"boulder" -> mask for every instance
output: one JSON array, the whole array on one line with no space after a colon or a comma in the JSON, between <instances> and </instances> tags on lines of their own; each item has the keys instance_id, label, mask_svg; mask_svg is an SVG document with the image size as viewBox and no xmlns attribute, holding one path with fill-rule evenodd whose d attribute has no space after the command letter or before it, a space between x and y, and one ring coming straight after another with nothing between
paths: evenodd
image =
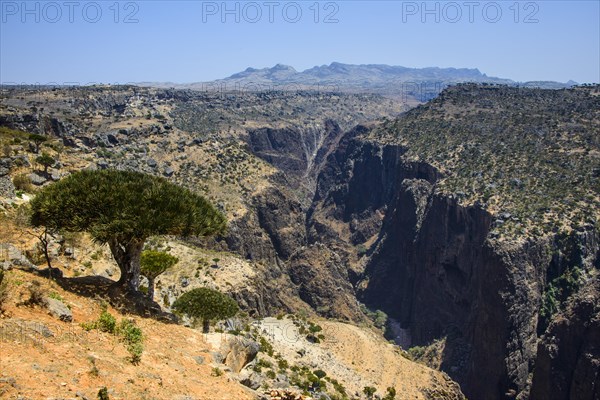
<instances>
[{"instance_id":1,"label":"boulder","mask_svg":"<svg viewBox=\"0 0 600 400\"><path fill-rule=\"evenodd\" d=\"M32 173L28 175L32 184L39 186L40 186L47 182L48 179L45 177L36 173Z\"/></svg>"},{"instance_id":2,"label":"boulder","mask_svg":"<svg viewBox=\"0 0 600 400\"><path fill-rule=\"evenodd\" d=\"M9 175L3 175L5 176L0 176L0 197L3 197L11 199L15 197L15 188L13 183Z\"/></svg>"},{"instance_id":3,"label":"boulder","mask_svg":"<svg viewBox=\"0 0 600 400\"><path fill-rule=\"evenodd\" d=\"M243 385L251 389L256 390L261 387L262 383L263 383L264 379L261 375L249 369L245 369L240 372L238 378L239 382Z\"/></svg>"},{"instance_id":4,"label":"boulder","mask_svg":"<svg viewBox=\"0 0 600 400\"><path fill-rule=\"evenodd\" d=\"M53 316L65 322L72 322L73 318L71 310L61 301L53 298L46 298L46 307L49 313Z\"/></svg>"},{"instance_id":5,"label":"boulder","mask_svg":"<svg viewBox=\"0 0 600 400\"><path fill-rule=\"evenodd\" d=\"M224 356L224 364L231 368L233 372L238 373L249 363L255 359L260 347L258 343L249 339L237 336L233 336L226 341L225 341L221 348L221 352Z\"/></svg>"},{"instance_id":6,"label":"boulder","mask_svg":"<svg viewBox=\"0 0 600 400\"><path fill-rule=\"evenodd\" d=\"M12 166L12 159L10 158L1 158L0 161L0 176L3 176L8 175Z\"/></svg>"}]
</instances>

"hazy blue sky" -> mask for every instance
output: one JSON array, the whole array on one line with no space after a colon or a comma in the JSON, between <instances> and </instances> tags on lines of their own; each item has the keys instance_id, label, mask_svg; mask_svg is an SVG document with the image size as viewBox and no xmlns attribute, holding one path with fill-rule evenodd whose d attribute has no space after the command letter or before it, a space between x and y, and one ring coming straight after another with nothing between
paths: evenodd
<instances>
[{"instance_id":1,"label":"hazy blue sky","mask_svg":"<svg viewBox=\"0 0 600 400\"><path fill-rule=\"evenodd\" d=\"M600 1L464 1L448 2L372 1L259 1L255 2L159 1L86 1L26 2L0 0L0 83L88 83L92 82L117 83L148 81L195 82L225 77L250 66L259 68L281 63L290 65L300 70L334 61L359 64L377 63L413 67L437 66L478 68L485 74L522 81L541 80L600 82Z\"/></svg>"}]
</instances>

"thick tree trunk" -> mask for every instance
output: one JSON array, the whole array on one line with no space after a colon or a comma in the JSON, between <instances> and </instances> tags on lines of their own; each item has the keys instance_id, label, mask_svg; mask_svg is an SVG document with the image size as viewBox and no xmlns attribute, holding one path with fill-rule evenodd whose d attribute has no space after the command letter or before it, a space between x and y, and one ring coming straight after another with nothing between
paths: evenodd
<instances>
[{"instance_id":1,"label":"thick tree trunk","mask_svg":"<svg viewBox=\"0 0 600 400\"><path fill-rule=\"evenodd\" d=\"M210 324L210 320L209 319L205 319L202 321L203 327L203 333L209 333Z\"/></svg>"},{"instance_id":2,"label":"thick tree trunk","mask_svg":"<svg viewBox=\"0 0 600 400\"><path fill-rule=\"evenodd\" d=\"M121 271L121 276L117 284L127 287L128 291L136 292L139 290L140 274L140 259L144 243L144 239L132 239L125 243L120 242L116 239L111 239L108 243L112 253Z\"/></svg>"},{"instance_id":3,"label":"thick tree trunk","mask_svg":"<svg viewBox=\"0 0 600 400\"><path fill-rule=\"evenodd\" d=\"M153 300L154 296L154 278L152 278L148 277L148 293L147 291L148 298L149 300Z\"/></svg>"}]
</instances>

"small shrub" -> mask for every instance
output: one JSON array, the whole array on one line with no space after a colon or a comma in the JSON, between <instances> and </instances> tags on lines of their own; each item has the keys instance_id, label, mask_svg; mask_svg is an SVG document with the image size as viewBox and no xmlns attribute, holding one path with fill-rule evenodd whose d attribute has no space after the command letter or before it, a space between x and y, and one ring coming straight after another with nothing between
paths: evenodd
<instances>
[{"instance_id":1,"label":"small shrub","mask_svg":"<svg viewBox=\"0 0 600 400\"><path fill-rule=\"evenodd\" d=\"M33 306L34 305L45 305L45 296L43 292L39 281L32 281L28 288L30 298L27 301L27 305Z\"/></svg>"},{"instance_id":2,"label":"small shrub","mask_svg":"<svg viewBox=\"0 0 600 400\"><path fill-rule=\"evenodd\" d=\"M261 336L259 339L260 348L260 352L261 351L267 354L272 357L274 353L273 347L272 346L265 338Z\"/></svg>"},{"instance_id":3,"label":"small shrub","mask_svg":"<svg viewBox=\"0 0 600 400\"><path fill-rule=\"evenodd\" d=\"M363 393L368 397L366 398L372 399L376 391L376 388L370 386L365 386L363 389Z\"/></svg>"},{"instance_id":4,"label":"small shrub","mask_svg":"<svg viewBox=\"0 0 600 400\"><path fill-rule=\"evenodd\" d=\"M408 354L412 360L417 360L421 358L425 353L426 349L426 347L422 346L415 346L408 349Z\"/></svg>"},{"instance_id":5,"label":"small shrub","mask_svg":"<svg viewBox=\"0 0 600 400\"><path fill-rule=\"evenodd\" d=\"M127 350L130 354L130 360L132 364L137 365L141 360L141 356L143 352L143 347L142 343L134 343L132 344L128 344L127 346Z\"/></svg>"},{"instance_id":6,"label":"small shrub","mask_svg":"<svg viewBox=\"0 0 600 400\"><path fill-rule=\"evenodd\" d=\"M396 394L396 389L393 387L388 387L386 390L386 394L383 398L382 400L394 400L397 393Z\"/></svg>"},{"instance_id":7,"label":"small shrub","mask_svg":"<svg viewBox=\"0 0 600 400\"><path fill-rule=\"evenodd\" d=\"M95 327L101 331L110 333L114 335L116 328L116 321L115 317L110 314L105 308L100 315L99 319L96 322Z\"/></svg>"},{"instance_id":8,"label":"small shrub","mask_svg":"<svg viewBox=\"0 0 600 400\"><path fill-rule=\"evenodd\" d=\"M31 180L27 174L18 174L20 175L16 175L13 179L13 184L15 187L15 189L20 191L27 192L31 193L33 190L33 186Z\"/></svg>"},{"instance_id":9,"label":"small shrub","mask_svg":"<svg viewBox=\"0 0 600 400\"><path fill-rule=\"evenodd\" d=\"M281 370L285 370L289 368L289 364L286 359L282 359L278 360L278 368Z\"/></svg>"},{"instance_id":10,"label":"small shrub","mask_svg":"<svg viewBox=\"0 0 600 400\"><path fill-rule=\"evenodd\" d=\"M130 354L130 360L132 363L137 365L141 360L141 356L143 352L143 334L141 328L138 327L133 320L123 319L119 325L116 332L123 340L126 344L127 350Z\"/></svg>"},{"instance_id":11,"label":"small shrub","mask_svg":"<svg viewBox=\"0 0 600 400\"><path fill-rule=\"evenodd\" d=\"M271 379L275 379L276 378L276 374L273 370L269 370L268 372L267 370L266 376Z\"/></svg>"},{"instance_id":12,"label":"small shrub","mask_svg":"<svg viewBox=\"0 0 600 400\"><path fill-rule=\"evenodd\" d=\"M262 359L258 359L260 360L257 360L256 365L260 366L258 367L272 368L273 366L273 365L270 361Z\"/></svg>"},{"instance_id":13,"label":"small shrub","mask_svg":"<svg viewBox=\"0 0 600 400\"><path fill-rule=\"evenodd\" d=\"M223 375L223 371L219 368L218 367L214 367L211 374L212 376L219 377Z\"/></svg>"},{"instance_id":14,"label":"small shrub","mask_svg":"<svg viewBox=\"0 0 600 400\"><path fill-rule=\"evenodd\" d=\"M322 370L318 369L313 372L313 374L319 378L319 379L323 379L327 374Z\"/></svg>"},{"instance_id":15,"label":"small shrub","mask_svg":"<svg viewBox=\"0 0 600 400\"><path fill-rule=\"evenodd\" d=\"M107 387L102 387L99 391L97 396L98 400L110 400Z\"/></svg>"},{"instance_id":16,"label":"small shrub","mask_svg":"<svg viewBox=\"0 0 600 400\"><path fill-rule=\"evenodd\" d=\"M48 296L50 298L60 301L64 301L64 299L59 294L55 292L51 292Z\"/></svg>"},{"instance_id":17,"label":"small shrub","mask_svg":"<svg viewBox=\"0 0 600 400\"><path fill-rule=\"evenodd\" d=\"M94 357L91 356L88 358L91 364L91 368L89 372L90 374L91 375L95 377L99 376L99 371L96 365Z\"/></svg>"}]
</instances>

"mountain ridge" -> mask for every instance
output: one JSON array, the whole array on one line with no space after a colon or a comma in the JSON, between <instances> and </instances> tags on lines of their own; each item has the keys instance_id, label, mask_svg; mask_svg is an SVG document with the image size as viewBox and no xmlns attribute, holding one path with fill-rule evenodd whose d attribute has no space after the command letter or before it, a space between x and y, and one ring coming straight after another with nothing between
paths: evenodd
<instances>
[{"instance_id":1,"label":"mountain ridge","mask_svg":"<svg viewBox=\"0 0 600 400\"><path fill-rule=\"evenodd\" d=\"M574 86L577 82L571 81L565 83L550 81L519 82L511 79L489 76L476 68L436 67L415 68L402 66L382 64L349 64L333 62L328 65L318 65L299 71L291 66L279 63L272 67L257 68L249 67L242 71L220 79L187 83L157 82L140 82L136 85L164 88L188 89L210 91L267 91L280 90L284 91L305 90L353 92L367 92L390 96L401 96L419 102L424 102L434 97L446 87L454 84L469 82L558 89Z\"/></svg>"}]
</instances>

